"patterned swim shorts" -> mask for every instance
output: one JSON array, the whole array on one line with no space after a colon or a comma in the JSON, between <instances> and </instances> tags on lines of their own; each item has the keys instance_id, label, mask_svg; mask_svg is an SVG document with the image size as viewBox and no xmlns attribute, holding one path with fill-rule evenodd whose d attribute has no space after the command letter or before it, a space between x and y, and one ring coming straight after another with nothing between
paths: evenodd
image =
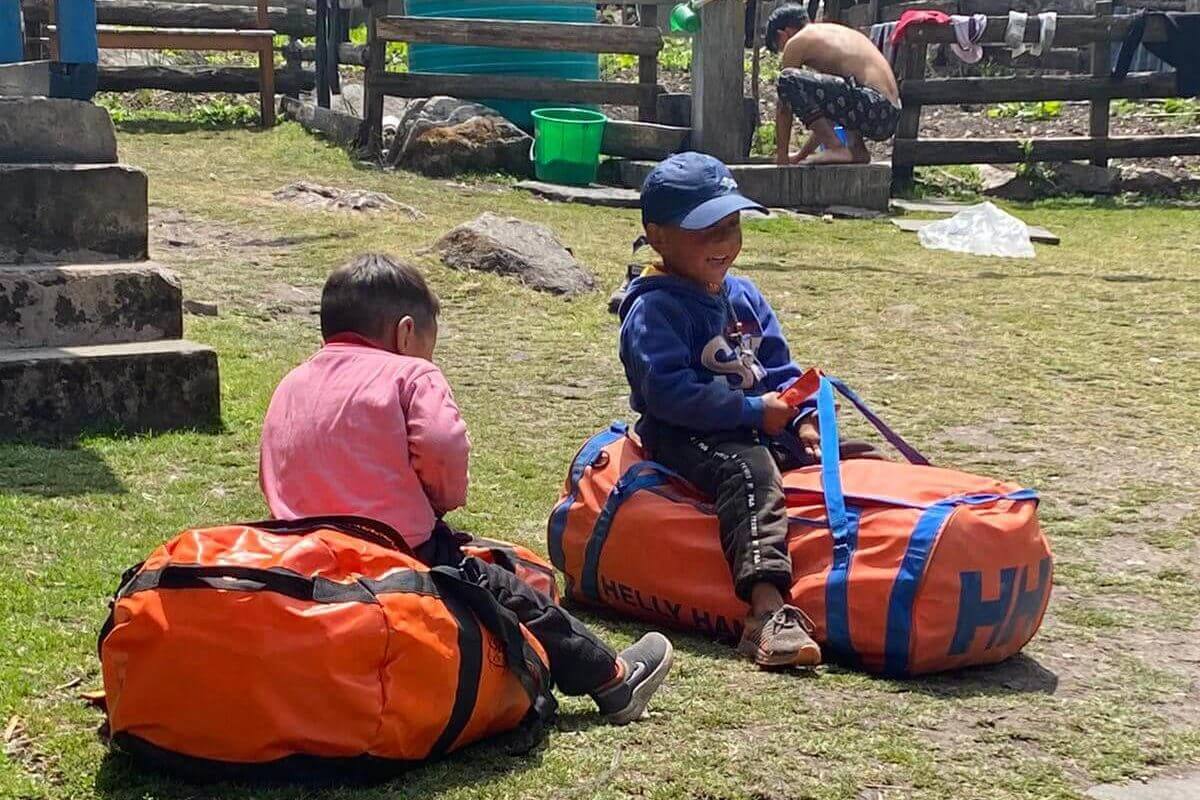
<instances>
[{"instance_id":1,"label":"patterned swim shorts","mask_svg":"<svg viewBox=\"0 0 1200 800\"><path fill-rule=\"evenodd\" d=\"M873 87L860 85L853 77L846 78L805 70L790 68L782 71L777 83L778 95L790 105L796 117L809 127L817 119L824 118L851 131L858 131L866 140L885 141L894 136L901 111L884 95Z\"/></svg>"}]
</instances>

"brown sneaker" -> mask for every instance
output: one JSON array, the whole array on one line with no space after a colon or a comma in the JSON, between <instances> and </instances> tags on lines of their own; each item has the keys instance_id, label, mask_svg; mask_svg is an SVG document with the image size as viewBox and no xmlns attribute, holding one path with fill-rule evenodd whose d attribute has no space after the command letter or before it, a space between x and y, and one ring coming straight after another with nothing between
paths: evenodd
<instances>
[{"instance_id":1,"label":"brown sneaker","mask_svg":"<svg viewBox=\"0 0 1200 800\"><path fill-rule=\"evenodd\" d=\"M751 658L761 667L815 666L821 663L822 657L820 646L810 637L814 627L810 619L799 609L790 605L784 605L776 611L748 621L737 649L741 653Z\"/></svg>"}]
</instances>

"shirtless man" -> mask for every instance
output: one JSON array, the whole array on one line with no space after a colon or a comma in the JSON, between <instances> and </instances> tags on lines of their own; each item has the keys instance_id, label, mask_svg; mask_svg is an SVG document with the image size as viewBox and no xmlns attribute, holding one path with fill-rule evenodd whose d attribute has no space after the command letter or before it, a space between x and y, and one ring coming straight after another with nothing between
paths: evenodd
<instances>
[{"instance_id":1,"label":"shirtless man","mask_svg":"<svg viewBox=\"0 0 1200 800\"><path fill-rule=\"evenodd\" d=\"M776 160L778 164L869 163L870 157L863 140L886 141L894 135L901 111L897 84L889 64L867 37L851 28L836 24L810 23L804 7L790 3L775 10L767 22L766 43L771 52L782 52L781 73L777 83L779 99L776 118ZM798 153L789 154L793 114L812 132ZM844 146L833 129L838 124L845 129L848 142Z\"/></svg>"}]
</instances>

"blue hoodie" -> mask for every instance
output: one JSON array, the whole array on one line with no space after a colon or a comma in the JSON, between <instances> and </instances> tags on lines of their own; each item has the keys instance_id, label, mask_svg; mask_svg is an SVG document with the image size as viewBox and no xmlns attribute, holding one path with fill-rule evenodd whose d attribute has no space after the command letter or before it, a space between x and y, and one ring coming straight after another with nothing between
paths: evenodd
<instances>
[{"instance_id":1,"label":"blue hoodie","mask_svg":"<svg viewBox=\"0 0 1200 800\"><path fill-rule=\"evenodd\" d=\"M763 415L762 394L776 390L802 373L791 356L776 316L758 288L748 278L727 276L719 294L711 294L689 280L663 274L653 274L634 279L620 308L620 354L631 389L631 408L646 417L699 432L762 427Z\"/></svg>"}]
</instances>

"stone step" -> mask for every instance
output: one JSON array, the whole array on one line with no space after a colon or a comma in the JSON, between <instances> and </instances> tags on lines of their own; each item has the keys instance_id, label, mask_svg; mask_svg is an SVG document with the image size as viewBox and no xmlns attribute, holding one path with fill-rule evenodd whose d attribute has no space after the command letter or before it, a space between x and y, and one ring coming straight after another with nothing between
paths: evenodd
<instances>
[{"instance_id":1,"label":"stone step","mask_svg":"<svg viewBox=\"0 0 1200 800\"><path fill-rule=\"evenodd\" d=\"M181 338L182 334L182 295L178 277L154 262L114 263L57 265L46 264L0 265L0 347L54 347L109 344Z\"/></svg>"},{"instance_id":2,"label":"stone step","mask_svg":"<svg viewBox=\"0 0 1200 800\"><path fill-rule=\"evenodd\" d=\"M91 103L77 100L40 97L0 97L0 163L74 163L78 164L113 163L117 161L117 147L114 128L107 110Z\"/></svg>"},{"instance_id":3,"label":"stone step","mask_svg":"<svg viewBox=\"0 0 1200 800\"><path fill-rule=\"evenodd\" d=\"M211 348L184 340L60 348L32 348L0 350L0 439L60 440L93 430L136 432L191 428L212 428L220 423L220 394L217 356Z\"/></svg>"},{"instance_id":4,"label":"stone step","mask_svg":"<svg viewBox=\"0 0 1200 800\"><path fill-rule=\"evenodd\" d=\"M890 195L891 167L888 163L807 166L780 166L772 164L752 163L728 165L743 195L769 208L826 208L832 206L846 206L886 212ZM601 181L632 189L639 189L656 162L610 159L602 165Z\"/></svg>"},{"instance_id":5,"label":"stone step","mask_svg":"<svg viewBox=\"0 0 1200 800\"><path fill-rule=\"evenodd\" d=\"M0 263L39 261L67 261L82 262L117 258L144 259L147 254L148 228L147 177L142 170L119 164L28 164L0 163Z\"/></svg>"}]
</instances>

